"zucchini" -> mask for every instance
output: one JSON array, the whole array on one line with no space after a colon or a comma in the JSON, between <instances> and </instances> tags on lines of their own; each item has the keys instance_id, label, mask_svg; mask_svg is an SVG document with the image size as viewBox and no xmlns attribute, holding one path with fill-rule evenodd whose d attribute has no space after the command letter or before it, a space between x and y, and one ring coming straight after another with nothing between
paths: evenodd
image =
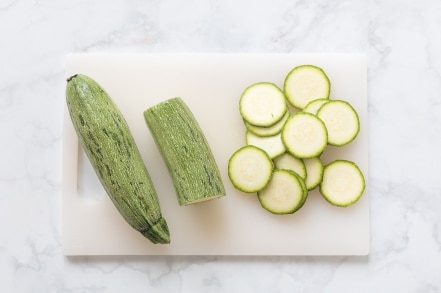
<instances>
[{"instance_id":1,"label":"zucchini","mask_svg":"<svg viewBox=\"0 0 441 293\"><path fill-rule=\"evenodd\" d=\"M80 143L92 165L102 185L115 206L124 219L135 229L154 243L170 243L170 237L167 223L162 216L156 192L148 172L126 122L124 117L110 97L101 86L90 77L78 74L71 77L67 80L66 95L67 105L72 122L78 136Z\"/></svg>"},{"instance_id":2,"label":"zucchini","mask_svg":"<svg viewBox=\"0 0 441 293\"><path fill-rule=\"evenodd\" d=\"M313 65L302 65L294 68L286 76L284 84L284 92L289 103L293 106L299 109L303 109L310 102L317 99L329 99L331 87L329 79L323 69Z\"/></svg>"},{"instance_id":3,"label":"zucchini","mask_svg":"<svg viewBox=\"0 0 441 293\"><path fill-rule=\"evenodd\" d=\"M312 101L308 103L302 111L316 115L321 106L329 101L329 99L315 99L317 100L312 100Z\"/></svg>"},{"instance_id":4,"label":"zucchini","mask_svg":"<svg viewBox=\"0 0 441 293\"><path fill-rule=\"evenodd\" d=\"M239 190L248 193L256 192L262 190L268 183L271 179L273 173L274 167L273 161L271 159L265 151L253 145L247 145L235 151L229 160L228 167L228 175L234 187Z\"/></svg>"},{"instance_id":5,"label":"zucchini","mask_svg":"<svg viewBox=\"0 0 441 293\"><path fill-rule=\"evenodd\" d=\"M365 188L365 180L363 174L359 168L354 162L346 160L335 160L324 167L323 179L319 187L320 192L327 201L333 205L341 207L346 207L355 203L361 198Z\"/></svg>"},{"instance_id":6,"label":"zucchini","mask_svg":"<svg viewBox=\"0 0 441 293\"><path fill-rule=\"evenodd\" d=\"M297 112L291 116L285 124L281 133L283 142L288 152L298 158L310 158L318 156L323 152L327 145L328 140L327 135L327 131L324 123L313 114L302 112Z\"/></svg>"},{"instance_id":7,"label":"zucchini","mask_svg":"<svg viewBox=\"0 0 441 293\"><path fill-rule=\"evenodd\" d=\"M263 136L263 137L276 135L280 133L286 121L289 117L290 115L290 111L286 111L285 115L279 121L272 125L267 127L262 127L253 125L244 120L244 123L247 130L259 136Z\"/></svg>"},{"instance_id":8,"label":"zucchini","mask_svg":"<svg viewBox=\"0 0 441 293\"><path fill-rule=\"evenodd\" d=\"M268 211L275 214L292 214L301 208L305 202L307 197L307 191L303 179L294 172L290 170L282 169L276 169L273 174L271 180L265 188L257 193L259 201L262 207Z\"/></svg>"},{"instance_id":9,"label":"zucchini","mask_svg":"<svg viewBox=\"0 0 441 293\"><path fill-rule=\"evenodd\" d=\"M281 135L280 133L273 136L266 136L264 137L255 135L253 132L247 131L245 136L247 145L253 145L262 149L268 154L270 158L274 158L282 154L286 151L285 147L281 139Z\"/></svg>"},{"instance_id":10,"label":"zucchini","mask_svg":"<svg viewBox=\"0 0 441 293\"><path fill-rule=\"evenodd\" d=\"M282 119L288 109L284 94L274 83L266 82L258 82L247 87L241 95L239 103L239 111L244 120L252 125L264 127L270 126Z\"/></svg>"},{"instance_id":11,"label":"zucchini","mask_svg":"<svg viewBox=\"0 0 441 293\"><path fill-rule=\"evenodd\" d=\"M321 106L317 113L317 115L324 123L327 129L328 135L328 144L336 146L343 146L353 141L359 132L360 128L359 118L357 113L353 107L348 102L341 100L331 100Z\"/></svg>"},{"instance_id":12,"label":"zucchini","mask_svg":"<svg viewBox=\"0 0 441 293\"><path fill-rule=\"evenodd\" d=\"M275 165L277 169L285 169L294 171L297 174L303 179L306 179L307 175L307 171L303 160L298 158L287 152L285 152L285 153L281 155L274 159Z\"/></svg>"},{"instance_id":13,"label":"zucchini","mask_svg":"<svg viewBox=\"0 0 441 293\"><path fill-rule=\"evenodd\" d=\"M220 197L226 194L220 173L216 162L205 136L196 119L191 111L181 98L178 97L167 100L149 108L143 112L146 123L163 158L166 164L173 181L177 197L180 205L186 205L204 201Z\"/></svg>"},{"instance_id":14,"label":"zucchini","mask_svg":"<svg viewBox=\"0 0 441 293\"><path fill-rule=\"evenodd\" d=\"M323 177L323 173L324 167L322 162L320 158L318 157L313 157L315 158L303 159L303 160L306 170L306 176L305 183L307 187L308 190L312 190L318 186L321 182Z\"/></svg>"}]
</instances>

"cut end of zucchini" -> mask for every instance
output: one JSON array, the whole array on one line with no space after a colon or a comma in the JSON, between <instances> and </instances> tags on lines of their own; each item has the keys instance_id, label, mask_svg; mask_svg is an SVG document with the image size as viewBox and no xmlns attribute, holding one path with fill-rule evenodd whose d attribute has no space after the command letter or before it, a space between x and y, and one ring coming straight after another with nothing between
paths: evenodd
<instances>
[{"instance_id":1,"label":"cut end of zucchini","mask_svg":"<svg viewBox=\"0 0 441 293\"><path fill-rule=\"evenodd\" d=\"M258 194L258 198L263 208L272 213L277 214L291 214L300 209L306 200L307 192L301 178L292 171L283 169L276 169L269 184L262 190Z\"/></svg>"},{"instance_id":2,"label":"cut end of zucchini","mask_svg":"<svg viewBox=\"0 0 441 293\"><path fill-rule=\"evenodd\" d=\"M265 151L253 145L247 145L237 150L230 158L228 166L228 175L234 187L239 190L248 193L256 192L262 190L268 183L271 179L274 167L271 159Z\"/></svg>"},{"instance_id":3,"label":"cut end of zucchini","mask_svg":"<svg viewBox=\"0 0 441 293\"><path fill-rule=\"evenodd\" d=\"M320 185L320 191L324 198L330 203L336 206L345 207L349 206L357 202L361 197L365 188L365 180L363 174L357 165L353 162L345 160L336 160L325 166L324 170L322 183Z\"/></svg>"},{"instance_id":4,"label":"cut end of zucchini","mask_svg":"<svg viewBox=\"0 0 441 293\"><path fill-rule=\"evenodd\" d=\"M285 97L283 93L275 84L267 82L259 82L261 83L256 83L248 87L243 93L240 99L239 106L240 113L244 120L253 125L265 127L273 125L282 118L287 110L287 106Z\"/></svg>"},{"instance_id":5,"label":"cut end of zucchini","mask_svg":"<svg viewBox=\"0 0 441 293\"><path fill-rule=\"evenodd\" d=\"M284 89L285 94L290 104L299 109L304 109L307 104L312 101L318 99L329 99L331 85L328 77L322 68L312 65L302 65L296 67L291 71L288 74L285 80Z\"/></svg>"}]
</instances>

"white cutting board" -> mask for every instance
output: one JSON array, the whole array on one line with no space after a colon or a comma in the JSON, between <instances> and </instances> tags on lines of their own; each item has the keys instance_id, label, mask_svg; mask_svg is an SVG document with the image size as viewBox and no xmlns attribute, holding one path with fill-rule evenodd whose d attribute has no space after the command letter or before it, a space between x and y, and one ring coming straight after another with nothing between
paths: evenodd
<instances>
[{"instance_id":1,"label":"white cutting board","mask_svg":"<svg viewBox=\"0 0 441 293\"><path fill-rule=\"evenodd\" d=\"M65 255L365 255L369 253L369 191L368 187L359 202L349 208L338 208L327 203L316 190L311 192L307 202L301 210L291 215L273 215L261 208L256 196L239 192L232 187L227 175L227 166L230 155L244 144L244 129L238 109L239 96L247 86L257 81L271 81L282 87L285 76L295 66L309 63L324 68L332 83L331 98L348 100L358 112L361 122L361 130L356 140L349 145L341 148L329 147L323 157L325 163L332 159L342 158L355 161L360 167L368 181L367 63L365 56L360 54L72 54L66 58L66 77L79 73L89 75L102 85L114 100L125 116L140 149L158 194L163 215L168 223L171 236L171 245L154 245L126 224L103 191L94 172L80 146L65 107L62 225L63 250ZM190 206L179 206L171 179L144 121L143 110L160 102L178 95L186 102L201 125L217 161L227 193L226 197Z\"/></svg>"}]
</instances>

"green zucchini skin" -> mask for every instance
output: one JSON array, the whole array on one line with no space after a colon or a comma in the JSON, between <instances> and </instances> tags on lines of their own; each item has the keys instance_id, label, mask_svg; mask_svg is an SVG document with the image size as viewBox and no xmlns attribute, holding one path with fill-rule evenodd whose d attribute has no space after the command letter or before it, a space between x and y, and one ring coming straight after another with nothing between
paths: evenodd
<instances>
[{"instance_id":1,"label":"green zucchini skin","mask_svg":"<svg viewBox=\"0 0 441 293\"><path fill-rule=\"evenodd\" d=\"M144 117L147 125L162 156L166 164L173 181L180 206L187 205L223 196L226 194L219 170L205 136L200 127L193 114L181 98L177 97L162 102L144 111Z\"/></svg>"},{"instance_id":2,"label":"green zucchini skin","mask_svg":"<svg viewBox=\"0 0 441 293\"><path fill-rule=\"evenodd\" d=\"M116 105L102 87L90 77L78 74L69 78L66 87L66 97L67 105L72 122L78 136L80 144L84 150L106 192L119 212L128 223L153 243L170 243L170 235L166 221L162 216L157 195L149 174L124 117Z\"/></svg>"}]
</instances>

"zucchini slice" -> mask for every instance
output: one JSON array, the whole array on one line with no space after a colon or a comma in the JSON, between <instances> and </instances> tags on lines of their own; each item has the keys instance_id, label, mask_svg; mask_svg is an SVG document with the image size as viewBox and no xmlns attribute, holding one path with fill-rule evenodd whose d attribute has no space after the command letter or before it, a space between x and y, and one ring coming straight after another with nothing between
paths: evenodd
<instances>
[{"instance_id":1,"label":"zucchini slice","mask_svg":"<svg viewBox=\"0 0 441 293\"><path fill-rule=\"evenodd\" d=\"M289 153L285 152L285 153L281 155L274 159L276 168L279 169L285 169L294 171L297 174L303 179L306 179L307 175L307 171L303 160L296 157Z\"/></svg>"},{"instance_id":2,"label":"zucchini slice","mask_svg":"<svg viewBox=\"0 0 441 293\"><path fill-rule=\"evenodd\" d=\"M156 105L144 111L144 117L156 144L166 164L173 181L179 203L181 206L200 202L220 197L225 195L225 190L217 164L207 141L195 117L188 107L181 98L172 98Z\"/></svg>"},{"instance_id":3,"label":"zucchini slice","mask_svg":"<svg viewBox=\"0 0 441 293\"><path fill-rule=\"evenodd\" d=\"M314 115L302 112L297 112L291 116L285 124L281 133L283 142L288 152L298 158L310 158L319 156L323 152L327 145L328 140L327 135L327 131L324 123Z\"/></svg>"},{"instance_id":4,"label":"zucchini slice","mask_svg":"<svg viewBox=\"0 0 441 293\"><path fill-rule=\"evenodd\" d=\"M320 158L318 157L313 157L315 158L303 159L303 160L306 170L306 178L305 183L308 190L312 190L318 186L321 182L323 177L324 166Z\"/></svg>"},{"instance_id":5,"label":"zucchini slice","mask_svg":"<svg viewBox=\"0 0 441 293\"><path fill-rule=\"evenodd\" d=\"M274 214L292 214L301 208L305 202L307 197L307 191L303 179L294 172L290 170L282 169L276 169L273 174L272 178L268 185L262 190L257 193L261 206L268 211Z\"/></svg>"},{"instance_id":6,"label":"zucchini slice","mask_svg":"<svg viewBox=\"0 0 441 293\"><path fill-rule=\"evenodd\" d=\"M253 125L244 120L244 123L247 130L259 136L272 136L280 133L285 123L290 115L290 111L286 111L285 115L279 121L272 125L267 127L262 127Z\"/></svg>"},{"instance_id":7,"label":"zucchini slice","mask_svg":"<svg viewBox=\"0 0 441 293\"><path fill-rule=\"evenodd\" d=\"M354 140L359 132L360 128L359 118L357 113L353 107L348 102L340 100L331 100L324 104L318 111L317 116L324 122L328 132L328 144L336 146L343 146Z\"/></svg>"},{"instance_id":8,"label":"zucchini slice","mask_svg":"<svg viewBox=\"0 0 441 293\"><path fill-rule=\"evenodd\" d=\"M308 103L304 109L302 110L305 112L310 113L316 115L318 111L321 107L323 105L329 101L329 99L317 99Z\"/></svg>"},{"instance_id":9,"label":"zucchini slice","mask_svg":"<svg viewBox=\"0 0 441 293\"><path fill-rule=\"evenodd\" d=\"M354 162L346 160L335 160L324 167L323 179L320 185L320 192L327 201L333 205L343 207L351 205L358 201L361 197L365 188L365 180L363 174L359 168Z\"/></svg>"},{"instance_id":10,"label":"zucchini slice","mask_svg":"<svg viewBox=\"0 0 441 293\"><path fill-rule=\"evenodd\" d=\"M253 145L248 145L239 149L230 157L228 165L228 175L234 187L239 190L248 193L256 192L262 190L268 183L272 177L274 167L273 162L265 151Z\"/></svg>"},{"instance_id":11,"label":"zucchini slice","mask_svg":"<svg viewBox=\"0 0 441 293\"><path fill-rule=\"evenodd\" d=\"M328 77L322 68L312 65L302 65L296 67L289 72L285 79L284 86L284 91L288 101L291 105L299 109L304 109L307 104L312 101L318 99L329 99L331 85Z\"/></svg>"},{"instance_id":12,"label":"zucchini slice","mask_svg":"<svg viewBox=\"0 0 441 293\"><path fill-rule=\"evenodd\" d=\"M240 113L244 120L251 124L256 126L267 127L272 125L279 121L284 115L288 108L284 94L274 83L266 82L258 82L247 87L241 96L239 103L239 107Z\"/></svg>"},{"instance_id":13,"label":"zucchini slice","mask_svg":"<svg viewBox=\"0 0 441 293\"><path fill-rule=\"evenodd\" d=\"M267 137L258 136L248 130L246 133L246 145L253 145L262 149L268 154L270 158L274 158L284 153L286 150L285 146L282 141L281 137L281 133L277 134L273 136L265 136Z\"/></svg>"}]
</instances>

